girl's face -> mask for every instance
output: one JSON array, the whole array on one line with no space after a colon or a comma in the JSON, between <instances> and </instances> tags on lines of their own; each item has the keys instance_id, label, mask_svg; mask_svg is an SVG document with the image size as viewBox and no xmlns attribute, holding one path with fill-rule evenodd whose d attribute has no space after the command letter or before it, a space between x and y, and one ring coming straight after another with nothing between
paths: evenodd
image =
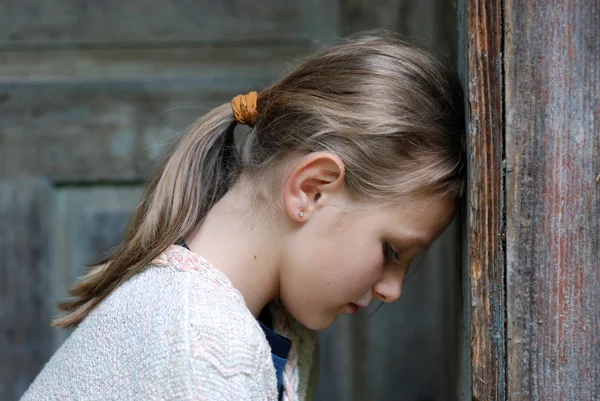
<instances>
[{"instance_id":1,"label":"girl's face","mask_svg":"<svg viewBox=\"0 0 600 401\"><path fill-rule=\"evenodd\" d=\"M399 206L368 206L356 204L340 191L337 196L330 197L325 205L311 212L310 217L293 233L284 250L284 259L280 273L280 296L288 311L301 323L307 327L316 330L324 329L332 324L338 315L355 312L357 306L364 307L377 298L384 302L393 302L399 299L410 262L416 255L430 246L449 224L455 211L454 203L447 199L434 196L419 196Z\"/></svg>"}]
</instances>

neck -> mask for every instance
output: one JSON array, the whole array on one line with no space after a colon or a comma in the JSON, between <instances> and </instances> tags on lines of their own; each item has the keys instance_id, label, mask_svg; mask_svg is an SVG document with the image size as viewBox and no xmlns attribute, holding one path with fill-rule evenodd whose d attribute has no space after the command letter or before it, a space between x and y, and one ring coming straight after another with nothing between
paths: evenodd
<instances>
[{"instance_id":1,"label":"neck","mask_svg":"<svg viewBox=\"0 0 600 401\"><path fill-rule=\"evenodd\" d=\"M281 246L281 235L277 231L273 219L266 213L254 213L249 206L251 197L242 185L236 185L211 209L198 229L185 239L191 250L200 255L229 278L233 285L242 295L249 310L256 317L266 305L279 294L279 250Z\"/></svg>"}]
</instances>

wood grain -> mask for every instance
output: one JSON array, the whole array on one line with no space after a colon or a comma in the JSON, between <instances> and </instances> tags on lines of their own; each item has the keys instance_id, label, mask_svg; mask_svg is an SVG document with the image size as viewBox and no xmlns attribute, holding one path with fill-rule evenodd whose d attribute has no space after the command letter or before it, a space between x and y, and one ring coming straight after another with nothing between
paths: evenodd
<instances>
[{"instance_id":1,"label":"wood grain","mask_svg":"<svg viewBox=\"0 0 600 401\"><path fill-rule=\"evenodd\" d=\"M195 81L73 85L5 86L0 88L0 113L3 117L0 123L0 177L20 177L43 176L58 182L142 182L170 143L178 139L188 125L214 107L229 101L232 93L239 93L256 87L249 80L232 78L227 82L193 82ZM260 82L266 85L266 77Z\"/></svg>"},{"instance_id":2,"label":"wood grain","mask_svg":"<svg viewBox=\"0 0 600 401\"><path fill-rule=\"evenodd\" d=\"M0 176L12 178L43 176L58 182L143 181L169 143L177 139L186 126L215 106L226 102L229 97L222 91L211 91L198 84L133 83L114 85L46 85L34 87L22 86L1 87L0 110L3 118L0 122L0 141L4 144L0 149Z\"/></svg>"},{"instance_id":3,"label":"wood grain","mask_svg":"<svg viewBox=\"0 0 600 401\"><path fill-rule=\"evenodd\" d=\"M305 45L288 48L249 46L245 48L197 48L125 50L119 49L89 50L8 51L0 53L0 141L0 177L44 176L56 181L143 181L164 150L186 127L213 107L229 101L235 94L264 87L286 68L310 51Z\"/></svg>"},{"instance_id":4,"label":"wood grain","mask_svg":"<svg viewBox=\"0 0 600 401\"><path fill-rule=\"evenodd\" d=\"M0 5L0 46L10 47L30 45L67 45L71 44L103 45L143 44L155 46L161 43L186 42L245 41L268 40L272 41L327 38L336 34L336 8L325 3L336 3L313 0L302 2L293 1L263 0L258 3L252 0L221 1L205 0L184 1L144 0L129 1L115 0L82 0L78 1L64 0L43 1L35 0L5 0Z\"/></svg>"},{"instance_id":5,"label":"wood grain","mask_svg":"<svg viewBox=\"0 0 600 401\"><path fill-rule=\"evenodd\" d=\"M597 178L600 172L600 5L597 0L533 2L522 0L506 0L505 26L507 197L508 400L600 400L600 248L600 185Z\"/></svg>"},{"instance_id":6,"label":"wood grain","mask_svg":"<svg viewBox=\"0 0 600 401\"><path fill-rule=\"evenodd\" d=\"M17 400L26 389L51 354L50 309L50 302L47 296L50 288L49 279L50 267L52 263L50 245L53 203L51 186L44 182L32 180L18 182L0 181L0 319L2 330L0 330L0 400Z\"/></svg>"},{"instance_id":7,"label":"wood grain","mask_svg":"<svg viewBox=\"0 0 600 401\"><path fill-rule=\"evenodd\" d=\"M52 275L51 279L52 291L46 298L53 300L52 312L55 317L61 313L55 303L68 297L68 290L86 271L85 266L98 261L119 242L129 217L139 202L143 190L143 186L115 185L98 185L72 186L68 185L55 188L56 211L55 220L60 223L53 229L55 264L50 268ZM53 328L53 349L57 348L72 331Z\"/></svg>"},{"instance_id":8,"label":"wood grain","mask_svg":"<svg viewBox=\"0 0 600 401\"><path fill-rule=\"evenodd\" d=\"M503 232L503 200L504 196L503 177L503 116L502 93L503 89L502 74L502 4L500 0L467 0L465 20L467 37L466 50L468 78L467 86L469 122L468 129L469 175L468 206L468 232L470 277L471 383L473 400L504 400L506 396L505 377L505 294L504 282L505 266Z\"/></svg>"},{"instance_id":9,"label":"wood grain","mask_svg":"<svg viewBox=\"0 0 600 401\"><path fill-rule=\"evenodd\" d=\"M437 54L449 59L455 57L457 53L457 30L456 21L457 13L455 1L425 0L339 0L341 29L344 35L366 29L381 28L390 29L404 34L413 42L419 43Z\"/></svg>"},{"instance_id":10,"label":"wood grain","mask_svg":"<svg viewBox=\"0 0 600 401\"><path fill-rule=\"evenodd\" d=\"M115 47L84 49L63 49L5 50L0 52L0 84L32 84L49 83L62 84L103 82L104 83L128 83L132 82L198 80L219 82L236 77L249 80L267 76L275 77L291 64L295 63L314 50L314 46L301 44L282 46L246 45L237 46L186 46L163 48L130 48L126 49Z\"/></svg>"}]
</instances>

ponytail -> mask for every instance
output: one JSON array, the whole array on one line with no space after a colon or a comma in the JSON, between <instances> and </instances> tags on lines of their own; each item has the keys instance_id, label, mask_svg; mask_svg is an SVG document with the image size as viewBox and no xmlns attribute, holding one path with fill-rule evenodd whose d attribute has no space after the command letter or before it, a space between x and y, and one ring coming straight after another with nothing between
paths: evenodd
<instances>
[{"instance_id":1,"label":"ponytail","mask_svg":"<svg viewBox=\"0 0 600 401\"><path fill-rule=\"evenodd\" d=\"M117 287L142 270L172 244L189 233L203 221L208 212L233 185L239 173L233 135L233 130L236 124L231 104L227 103L211 111L190 128L165 162L155 173L129 223L122 243L109 257L90 267L89 271L69 292L71 298L59 304L59 309L68 313L54 320L53 326L65 328L77 325L105 298Z\"/></svg>"}]
</instances>

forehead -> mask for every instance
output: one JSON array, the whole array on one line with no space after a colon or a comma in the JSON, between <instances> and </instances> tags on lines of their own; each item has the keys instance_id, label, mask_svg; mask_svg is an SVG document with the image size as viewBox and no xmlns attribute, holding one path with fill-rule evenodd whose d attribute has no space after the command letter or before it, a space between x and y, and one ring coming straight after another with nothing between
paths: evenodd
<instances>
[{"instance_id":1,"label":"forehead","mask_svg":"<svg viewBox=\"0 0 600 401\"><path fill-rule=\"evenodd\" d=\"M413 199L407 200L399 204L378 208L376 213L385 230L397 235L422 243L423 246L429 246L445 229L451 221L456 209L456 202L448 198L432 195L423 195Z\"/></svg>"}]
</instances>

